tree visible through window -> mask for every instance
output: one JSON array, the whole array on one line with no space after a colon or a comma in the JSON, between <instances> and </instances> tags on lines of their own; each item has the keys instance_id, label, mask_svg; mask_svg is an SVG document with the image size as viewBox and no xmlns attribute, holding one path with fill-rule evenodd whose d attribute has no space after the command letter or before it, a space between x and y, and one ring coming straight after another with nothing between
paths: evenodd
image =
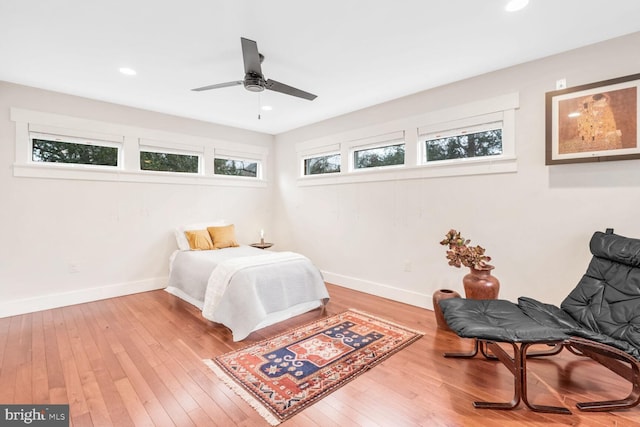
<instances>
[{"instance_id":1,"label":"tree visible through window","mask_svg":"<svg viewBox=\"0 0 640 427\"><path fill-rule=\"evenodd\" d=\"M258 162L254 161L239 160L220 158L214 158L214 174L253 177L257 177Z\"/></svg>"},{"instance_id":2,"label":"tree visible through window","mask_svg":"<svg viewBox=\"0 0 640 427\"><path fill-rule=\"evenodd\" d=\"M114 147L98 145L67 142L55 140L34 139L32 141L32 161L37 162L43 162L108 166L118 166L118 148Z\"/></svg>"},{"instance_id":3,"label":"tree visible through window","mask_svg":"<svg viewBox=\"0 0 640 427\"><path fill-rule=\"evenodd\" d=\"M354 152L354 168L357 169L375 167L396 165L400 165L404 164L405 154L405 143L386 146L360 150Z\"/></svg>"},{"instance_id":4,"label":"tree visible through window","mask_svg":"<svg viewBox=\"0 0 640 427\"><path fill-rule=\"evenodd\" d=\"M196 155L190 155L156 152L142 151L140 153L140 170L177 172L190 173L198 173L199 165L199 157Z\"/></svg>"},{"instance_id":5,"label":"tree visible through window","mask_svg":"<svg viewBox=\"0 0 640 427\"><path fill-rule=\"evenodd\" d=\"M336 173L340 172L341 162L341 158L340 154L332 154L328 155L320 156L318 157L308 158L304 160L304 174L307 175L323 174L332 173Z\"/></svg>"},{"instance_id":6,"label":"tree visible through window","mask_svg":"<svg viewBox=\"0 0 640 427\"><path fill-rule=\"evenodd\" d=\"M494 129L479 132L467 133L440 138L427 139L425 142L426 146L426 162L445 160L499 155L503 153L502 140L502 129Z\"/></svg>"}]
</instances>

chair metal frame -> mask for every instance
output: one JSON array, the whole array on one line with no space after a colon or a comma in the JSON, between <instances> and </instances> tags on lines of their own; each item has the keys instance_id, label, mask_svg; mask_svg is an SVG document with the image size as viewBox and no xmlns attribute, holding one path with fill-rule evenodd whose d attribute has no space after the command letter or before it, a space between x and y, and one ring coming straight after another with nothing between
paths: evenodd
<instances>
[{"instance_id":1,"label":"chair metal frame","mask_svg":"<svg viewBox=\"0 0 640 427\"><path fill-rule=\"evenodd\" d=\"M474 407L481 409L496 409L507 410L514 409L522 402L531 410L537 412L561 414L571 414L570 410L564 407L541 405L536 404L529 401L527 385L527 358L557 355L564 348L576 355L590 358L630 382L633 388L628 396L621 399L601 401L579 402L575 405L579 410L587 412L601 412L632 408L640 404L640 362L628 354L611 346L575 336L569 339L561 341L509 342L501 342L479 339L474 339L474 347L470 352L462 353L445 353L443 357L452 358L473 358L480 353L488 360L498 360L514 375L514 391L513 398L508 402L497 402L477 401L473 402ZM530 347L539 344L550 345L550 349L542 351L538 350L529 352ZM509 344L513 350L513 355L509 354L500 344Z\"/></svg>"}]
</instances>

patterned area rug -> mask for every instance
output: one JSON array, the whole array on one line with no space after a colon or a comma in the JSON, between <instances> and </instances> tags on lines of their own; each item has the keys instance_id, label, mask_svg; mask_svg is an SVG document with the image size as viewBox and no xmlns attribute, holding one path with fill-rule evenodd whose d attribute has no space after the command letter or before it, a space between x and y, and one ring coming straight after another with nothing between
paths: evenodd
<instances>
[{"instance_id":1,"label":"patterned area rug","mask_svg":"<svg viewBox=\"0 0 640 427\"><path fill-rule=\"evenodd\" d=\"M355 310L350 310L343 313L322 319L244 348L205 361L218 376L253 407L273 426L289 418L421 337L423 334Z\"/></svg>"}]
</instances>

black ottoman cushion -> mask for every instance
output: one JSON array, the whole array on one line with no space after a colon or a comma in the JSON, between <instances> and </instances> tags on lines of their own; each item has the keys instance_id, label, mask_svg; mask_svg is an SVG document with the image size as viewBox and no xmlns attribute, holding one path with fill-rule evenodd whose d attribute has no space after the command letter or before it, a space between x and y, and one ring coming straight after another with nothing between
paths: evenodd
<instances>
[{"instance_id":1,"label":"black ottoman cushion","mask_svg":"<svg viewBox=\"0 0 640 427\"><path fill-rule=\"evenodd\" d=\"M570 337L559 329L542 325L527 315L514 303L504 300L473 300L462 298L454 298L440 301L440 306L446 321L450 328L461 337L503 342L530 342L563 341Z\"/></svg>"}]
</instances>

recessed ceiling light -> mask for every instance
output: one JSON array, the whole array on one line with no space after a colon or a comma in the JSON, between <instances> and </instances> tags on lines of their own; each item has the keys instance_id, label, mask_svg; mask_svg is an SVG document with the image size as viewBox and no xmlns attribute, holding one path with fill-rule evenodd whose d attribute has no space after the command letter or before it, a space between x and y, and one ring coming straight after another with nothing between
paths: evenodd
<instances>
[{"instance_id":1,"label":"recessed ceiling light","mask_svg":"<svg viewBox=\"0 0 640 427\"><path fill-rule=\"evenodd\" d=\"M122 67L120 68L119 69L120 73L125 74L123 75L128 75L132 76L137 74L136 71L130 68L126 67Z\"/></svg>"},{"instance_id":2,"label":"recessed ceiling light","mask_svg":"<svg viewBox=\"0 0 640 427\"><path fill-rule=\"evenodd\" d=\"M530 0L510 0L505 7L505 10L510 12L514 12L520 10L524 8L528 5L529 1Z\"/></svg>"},{"instance_id":3,"label":"recessed ceiling light","mask_svg":"<svg viewBox=\"0 0 640 427\"><path fill-rule=\"evenodd\" d=\"M269 105L265 105L260 108L265 111L269 111L273 110L273 107Z\"/></svg>"}]
</instances>

